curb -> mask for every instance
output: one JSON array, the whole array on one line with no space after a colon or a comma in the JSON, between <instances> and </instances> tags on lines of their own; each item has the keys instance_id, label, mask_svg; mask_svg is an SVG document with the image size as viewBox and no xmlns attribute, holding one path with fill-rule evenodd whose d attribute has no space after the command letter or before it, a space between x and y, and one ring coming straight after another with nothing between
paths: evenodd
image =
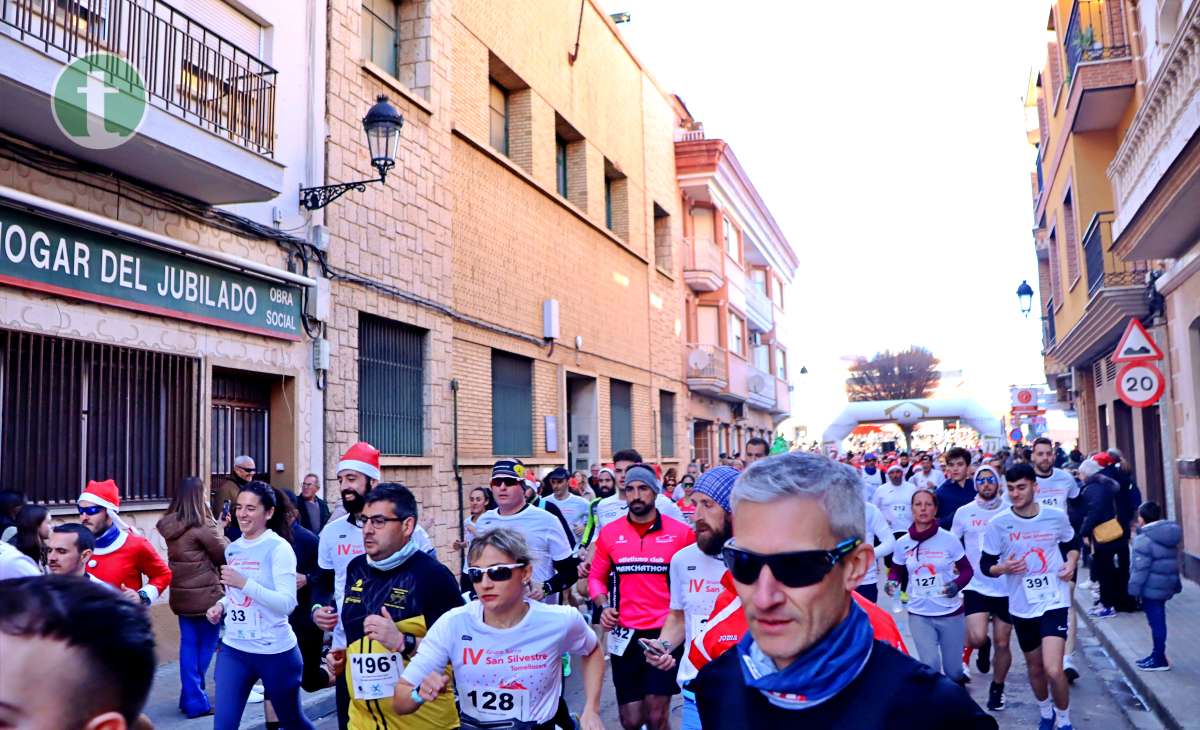
<instances>
[{"instance_id":1,"label":"curb","mask_svg":"<svg viewBox=\"0 0 1200 730\"><path fill-rule=\"evenodd\" d=\"M310 721L319 719L336 713L336 695L333 687L310 694L302 692L302 710L304 714ZM239 727L244 728L259 728L262 722L257 720L248 724L244 723Z\"/></svg>"},{"instance_id":2,"label":"curb","mask_svg":"<svg viewBox=\"0 0 1200 730\"><path fill-rule=\"evenodd\" d=\"M1121 671L1127 681L1163 725L1170 730L1184 730L1184 726L1172 715L1170 711L1159 699L1155 691L1146 683L1144 674L1138 671L1134 665L1126 658L1104 632L1099 629L1099 620L1087 615L1088 607L1084 606L1077 596L1072 596L1073 602L1078 618L1087 624L1091 632L1103 646L1110 658Z\"/></svg>"}]
</instances>

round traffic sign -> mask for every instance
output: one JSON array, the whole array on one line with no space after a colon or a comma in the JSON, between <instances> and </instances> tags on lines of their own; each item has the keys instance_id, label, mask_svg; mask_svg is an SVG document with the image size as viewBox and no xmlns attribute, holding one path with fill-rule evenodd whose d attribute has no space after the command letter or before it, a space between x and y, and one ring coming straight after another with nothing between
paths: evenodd
<instances>
[{"instance_id":1,"label":"round traffic sign","mask_svg":"<svg viewBox=\"0 0 1200 730\"><path fill-rule=\"evenodd\" d=\"M1125 365L1119 373L1116 384L1118 396L1127 404L1132 407L1142 408L1154 405L1162 397L1165 387L1165 377L1156 366L1148 362L1136 362Z\"/></svg>"},{"instance_id":2,"label":"round traffic sign","mask_svg":"<svg viewBox=\"0 0 1200 730\"><path fill-rule=\"evenodd\" d=\"M1022 441L1023 434L1020 428L1015 428L1010 431L1009 436L1010 440L1014 442Z\"/></svg>"}]
</instances>

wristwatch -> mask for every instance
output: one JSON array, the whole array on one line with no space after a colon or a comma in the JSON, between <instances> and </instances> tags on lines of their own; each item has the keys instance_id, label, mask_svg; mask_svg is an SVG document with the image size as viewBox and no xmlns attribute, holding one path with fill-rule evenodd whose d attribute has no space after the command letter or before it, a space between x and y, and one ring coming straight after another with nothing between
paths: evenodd
<instances>
[{"instance_id":1,"label":"wristwatch","mask_svg":"<svg viewBox=\"0 0 1200 730\"><path fill-rule=\"evenodd\" d=\"M144 606L149 606L152 604L152 600L150 598L144 590L140 590L137 592Z\"/></svg>"},{"instance_id":2,"label":"wristwatch","mask_svg":"<svg viewBox=\"0 0 1200 730\"><path fill-rule=\"evenodd\" d=\"M544 595L548 596L552 594L553 592L549 581L544 581L541 585Z\"/></svg>"}]
</instances>

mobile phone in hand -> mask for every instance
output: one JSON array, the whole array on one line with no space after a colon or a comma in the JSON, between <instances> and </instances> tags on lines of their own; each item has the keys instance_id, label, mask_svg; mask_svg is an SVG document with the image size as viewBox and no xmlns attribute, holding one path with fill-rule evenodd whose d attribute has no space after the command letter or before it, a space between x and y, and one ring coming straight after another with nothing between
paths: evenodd
<instances>
[{"instance_id":1,"label":"mobile phone in hand","mask_svg":"<svg viewBox=\"0 0 1200 730\"><path fill-rule=\"evenodd\" d=\"M231 501L227 499L223 501L223 506L221 515L221 519L224 520L228 519L230 516Z\"/></svg>"},{"instance_id":2,"label":"mobile phone in hand","mask_svg":"<svg viewBox=\"0 0 1200 730\"><path fill-rule=\"evenodd\" d=\"M660 641L650 639L642 638L637 640L644 652L652 654L659 655L666 653L665 648Z\"/></svg>"}]
</instances>

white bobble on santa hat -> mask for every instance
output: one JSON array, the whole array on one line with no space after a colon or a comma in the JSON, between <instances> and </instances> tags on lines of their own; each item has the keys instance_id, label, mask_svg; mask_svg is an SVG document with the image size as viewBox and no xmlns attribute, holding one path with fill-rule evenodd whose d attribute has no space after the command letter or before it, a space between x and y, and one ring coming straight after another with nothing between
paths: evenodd
<instances>
[{"instance_id":1,"label":"white bobble on santa hat","mask_svg":"<svg viewBox=\"0 0 1200 730\"><path fill-rule=\"evenodd\" d=\"M351 470L359 472L372 479L381 480L380 461L380 451L367 442L358 442L349 448L338 463L336 471L339 473L344 470Z\"/></svg>"}]
</instances>

